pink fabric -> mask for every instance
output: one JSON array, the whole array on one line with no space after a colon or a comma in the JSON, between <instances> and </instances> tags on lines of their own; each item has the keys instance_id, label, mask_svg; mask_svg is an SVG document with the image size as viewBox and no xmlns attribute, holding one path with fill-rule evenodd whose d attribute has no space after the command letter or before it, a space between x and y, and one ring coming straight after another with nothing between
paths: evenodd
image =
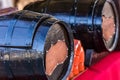
<instances>
[{"instance_id":1,"label":"pink fabric","mask_svg":"<svg viewBox=\"0 0 120 80\"><path fill-rule=\"evenodd\" d=\"M120 80L120 52L114 52L112 53L111 53L96 64L90 67L84 72L75 78L74 80Z\"/></svg>"}]
</instances>

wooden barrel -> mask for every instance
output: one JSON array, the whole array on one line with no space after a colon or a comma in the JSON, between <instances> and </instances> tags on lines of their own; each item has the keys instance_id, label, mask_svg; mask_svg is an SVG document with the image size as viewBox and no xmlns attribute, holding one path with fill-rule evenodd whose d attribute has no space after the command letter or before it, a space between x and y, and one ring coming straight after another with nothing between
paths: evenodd
<instances>
[{"instance_id":1,"label":"wooden barrel","mask_svg":"<svg viewBox=\"0 0 120 80\"><path fill-rule=\"evenodd\" d=\"M52 15L61 20L63 20L71 25L71 27L73 30L75 39L79 39L82 42L85 49L93 49L98 52L107 51L112 51L116 50L119 46L118 40L119 38L119 20L118 11L116 7L117 7L113 0L60 0L62 1L56 0L46 0L44 1L37 1L33 3L28 4L24 9L33 11L52 14Z\"/></svg>"},{"instance_id":2,"label":"wooden barrel","mask_svg":"<svg viewBox=\"0 0 120 80\"><path fill-rule=\"evenodd\" d=\"M42 14L30 11L24 10L22 11L18 11L2 16L0 16L0 80L22 80L20 79L27 80L61 80L61 79L65 80L69 74L72 66L73 56L73 51L74 47L73 40L73 35L69 26L65 22L55 19L54 17L47 14Z\"/></svg>"}]
</instances>

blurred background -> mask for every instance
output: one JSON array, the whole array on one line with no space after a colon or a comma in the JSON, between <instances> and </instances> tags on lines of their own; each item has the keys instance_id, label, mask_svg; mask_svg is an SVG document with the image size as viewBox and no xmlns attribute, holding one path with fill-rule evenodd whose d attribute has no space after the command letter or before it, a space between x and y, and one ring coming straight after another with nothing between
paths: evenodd
<instances>
[{"instance_id":1,"label":"blurred background","mask_svg":"<svg viewBox=\"0 0 120 80\"><path fill-rule=\"evenodd\" d=\"M0 9L11 7L17 7L19 9L17 10L22 10L25 5L32 2L37 1L43 1L41 0L0 0Z\"/></svg>"}]
</instances>

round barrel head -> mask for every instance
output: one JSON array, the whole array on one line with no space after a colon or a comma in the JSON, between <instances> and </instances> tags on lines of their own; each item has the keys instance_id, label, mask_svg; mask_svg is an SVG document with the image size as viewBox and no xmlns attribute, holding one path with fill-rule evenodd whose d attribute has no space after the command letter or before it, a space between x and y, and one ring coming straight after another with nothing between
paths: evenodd
<instances>
[{"instance_id":1,"label":"round barrel head","mask_svg":"<svg viewBox=\"0 0 120 80\"><path fill-rule=\"evenodd\" d=\"M109 2L105 2L104 7L103 5L102 16L102 32L103 40L107 49L109 50L107 51L110 51L114 50L115 46L116 47L118 36L118 26L116 22L117 22L117 18L116 20L117 15L116 14L114 5L113 5Z\"/></svg>"},{"instance_id":2,"label":"round barrel head","mask_svg":"<svg viewBox=\"0 0 120 80\"><path fill-rule=\"evenodd\" d=\"M71 47L74 47L70 44L72 44L70 39L70 35L67 34L69 34L67 30L65 29L64 25L62 25L57 23L53 25L52 25L48 32L46 37L45 48L44 47L46 55L45 56L45 64L46 74L50 80L56 80L61 79L65 77L67 77L66 74L67 72L67 74L70 73L69 67L70 68L71 68L71 64L70 60L72 60L71 56L72 58L73 56L71 55L73 51L72 52Z\"/></svg>"}]
</instances>

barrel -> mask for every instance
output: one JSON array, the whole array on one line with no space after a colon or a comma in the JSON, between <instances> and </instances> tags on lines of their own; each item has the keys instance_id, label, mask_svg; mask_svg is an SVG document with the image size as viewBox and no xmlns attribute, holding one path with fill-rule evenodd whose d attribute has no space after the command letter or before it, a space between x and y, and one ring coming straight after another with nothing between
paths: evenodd
<instances>
[{"instance_id":1,"label":"barrel","mask_svg":"<svg viewBox=\"0 0 120 80\"><path fill-rule=\"evenodd\" d=\"M0 16L0 80L65 80L69 74L72 66L73 56L74 52L73 51L74 47L73 36L72 32L69 26L65 22L58 20L52 16L47 14L42 14L30 11L24 10L20 11L16 11L6 15L2 16Z\"/></svg>"},{"instance_id":2,"label":"barrel","mask_svg":"<svg viewBox=\"0 0 120 80\"><path fill-rule=\"evenodd\" d=\"M115 49L119 47L118 38L119 40L119 18L118 11L116 7L116 5L113 0L46 0L42 1L37 1L33 3L31 3L24 7L25 10L29 10L37 12L48 13L52 15L61 20L63 20L68 23L70 24L74 34L74 38L77 39L81 40L85 49L92 49L96 51L97 52L108 51L112 51L117 50Z\"/></svg>"}]
</instances>

